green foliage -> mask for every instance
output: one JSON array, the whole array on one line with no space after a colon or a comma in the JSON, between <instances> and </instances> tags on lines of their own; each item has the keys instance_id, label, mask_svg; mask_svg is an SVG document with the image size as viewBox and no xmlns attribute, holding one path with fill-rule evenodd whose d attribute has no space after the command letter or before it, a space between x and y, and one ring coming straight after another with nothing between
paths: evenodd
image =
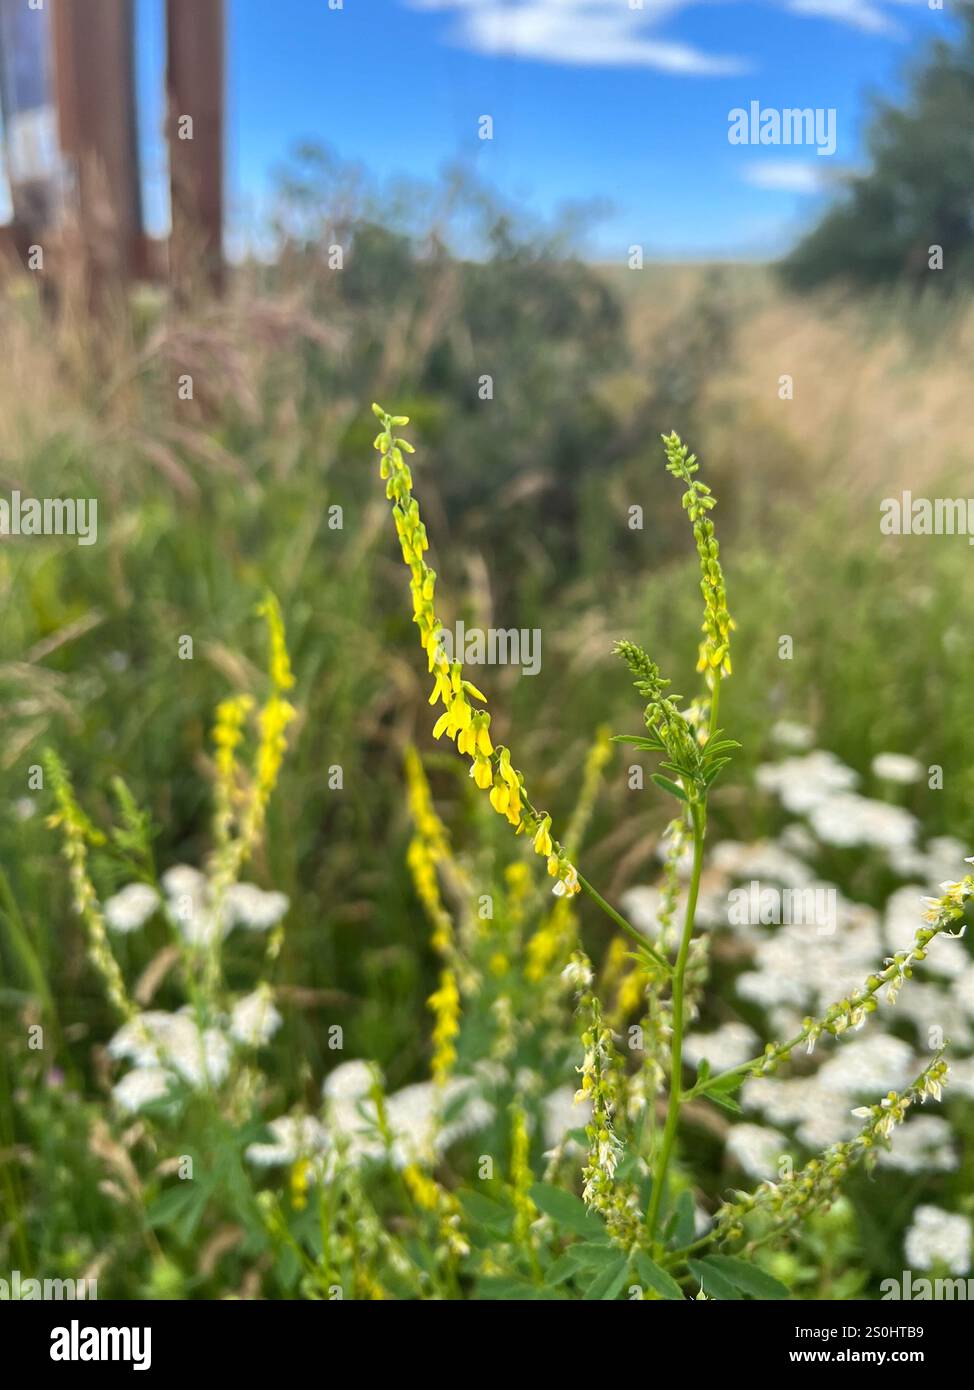
<instances>
[{"instance_id":1,"label":"green foliage","mask_svg":"<svg viewBox=\"0 0 974 1390\"><path fill-rule=\"evenodd\" d=\"M974 151L966 134L974 118L974 18L968 5L958 9L963 32L954 44L938 40L923 66L917 68L911 84L909 105L883 105L874 115L867 142L871 167L866 173L849 176L841 199L785 259L782 268L786 281L800 290L838 279L864 288L899 282L936 289L974 282L974 236L971 225L969 189L974 181ZM932 268L931 259L937 246L942 252L941 265Z\"/></svg>"},{"instance_id":2,"label":"green foliage","mask_svg":"<svg viewBox=\"0 0 974 1390\"><path fill-rule=\"evenodd\" d=\"M974 737L969 716L974 608L967 546L877 547L873 511L852 498L863 464L840 432L796 446L765 428L751 399L728 414L726 369L744 313L738 280L724 272L701 272L686 300L656 324L643 357L625 336L643 313L630 285L566 257L561 243L480 209L483 258L466 260L358 194L347 203L352 254L342 276L326 268L335 194L347 192L347 170L323 165L277 266L242 270L241 300L203 322L173 321L145 302L122 383L70 378L39 316L36 379L62 383L56 413L24 400L4 440L11 473L37 492L98 495L104 523L96 561L61 538L0 546L0 694L6 711L0 827L0 1251L8 1268L69 1276L98 1266L101 1296L327 1296L335 1283L361 1297L609 1298L693 1296L699 1286L675 1257L693 1243L695 1207L714 1211L730 1178L717 1139L690 1126L680 1135L659 1210L660 1248L635 1247L630 1260L577 1195L587 1135L581 1122L553 1170L541 1141L542 1098L518 1094L513 1074L577 1085L578 1040L559 972L570 948L585 947L630 1076L620 985L653 960L619 953L590 900L567 932L540 885L524 896L508 874L521 852L455 764L429 748L426 680L363 462L375 424L357 402L378 393L408 410L424 443L423 486L450 618L544 626L545 664L531 681L488 670L484 682L556 824L568 827L591 732L607 717L623 729L631 703L610 652L614 633L634 631L680 690L691 688L699 574L653 439L676 418L704 440L733 566L735 677L722 693L721 721L741 739L697 741L699 710L679 702L677 757L648 729L610 764L585 837L564 836L612 898L645 875L665 820L707 790L709 835L752 839L776 827L750 776L769 755L768 726L784 711L828 730L828 745L863 775L873 754L895 746L949 770L942 793L902 793L929 832L974 835ZM109 832L88 865L100 896L205 852L212 806L207 716L229 687L264 691L255 666L254 603L270 583L281 593L298 680L294 747L254 863L254 878L287 893L292 904L275 975L285 1022L262 1056L259 1115L225 1124L190 1095L131 1119L113 1109L104 1046L117 1024L90 963L54 838L44 824L52 788L26 788L44 745L58 747L90 824ZM314 1112L320 1082L336 1064L327 1030L344 1029L344 1056L378 1060L390 1092L428 1075L431 995L441 966L405 856L411 840L400 771L405 742L417 741L458 861L495 905L494 919L477 923L466 905L480 994L465 997L457 1067L464 1075L488 1054L509 1073L491 1094L495 1119L452 1151L434 1173L442 1193L456 1198L470 1255L443 1256L453 1214L415 1207L389 1164L344 1174L325 1207L287 1171L261 1178L242 1157L271 1114ZM962 1158L959 1173L903 1185L882 1171L803 1223L791 1248L761 1247L746 1261L802 1297L874 1296L923 1193L956 1207L970 1185L971 1107L950 1110ZM530 1118L534 1256L513 1238L518 1213L508 1179L472 1180L481 1152L508 1161L508 1105L518 1098ZM171 942L158 918L140 934L111 940L127 983L144 982ZM171 369L187 347L206 354L206 393L172 430ZM693 1088L713 1122L734 1122L741 1077L699 1074ZM238 941L224 956L229 990L245 989L263 963L253 941ZM845 856L849 892L880 906L890 878ZM720 1022L740 964L716 953L707 1023ZM479 399L472 362L503 362L503 404ZM657 795L627 786L628 761L662 753ZM201 1183L187 1190L165 1165L174 1153L191 1155ZM647 1174L622 1162L621 1180L647 1211ZM154 983L160 1008L184 1001L170 972ZM756 1294L702 1252L699 1261L746 1298ZM795 662L777 661L779 633L795 635ZM624 526L633 499L646 510L645 532ZM733 752L735 779L704 775ZM27 1048L27 1029L44 1026L44 1051ZM193 635L194 659L178 659L180 635ZM323 1251L321 1219L334 1222L334 1248ZM753 510L740 503L760 467ZM826 454L838 468L834 491L824 478ZM22 311L3 299L4 327Z\"/></svg>"}]
</instances>

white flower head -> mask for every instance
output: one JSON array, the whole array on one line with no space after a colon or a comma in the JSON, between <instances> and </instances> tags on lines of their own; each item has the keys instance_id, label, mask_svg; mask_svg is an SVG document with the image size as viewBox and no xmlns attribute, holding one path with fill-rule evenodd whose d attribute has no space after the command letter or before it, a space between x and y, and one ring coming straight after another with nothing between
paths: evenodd
<instances>
[{"instance_id":1,"label":"white flower head","mask_svg":"<svg viewBox=\"0 0 974 1390\"><path fill-rule=\"evenodd\" d=\"M325 1079L322 1089L324 1100L339 1102L355 1101L368 1097L375 1080L373 1065L366 1061L358 1059L339 1064Z\"/></svg>"},{"instance_id":2,"label":"white flower head","mask_svg":"<svg viewBox=\"0 0 974 1390\"><path fill-rule=\"evenodd\" d=\"M146 1011L127 1021L108 1043L108 1052L113 1058L130 1060L139 1068L160 1067L170 1069L196 1090L208 1084L217 1085L224 1080L229 1070L230 1046L223 1034L213 1027L201 1032L189 1007L179 1013L171 1014L161 1011Z\"/></svg>"},{"instance_id":3,"label":"white flower head","mask_svg":"<svg viewBox=\"0 0 974 1390\"><path fill-rule=\"evenodd\" d=\"M247 883L238 883L231 886L226 895L225 904L230 924L235 924L254 931L265 931L279 922L288 910L289 900L285 894L274 891L265 891L255 885Z\"/></svg>"},{"instance_id":4,"label":"white flower head","mask_svg":"<svg viewBox=\"0 0 974 1390\"><path fill-rule=\"evenodd\" d=\"M282 1022L282 1017L274 1005L271 990L266 986L260 986L255 991L235 1002L231 1013L230 1034L237 1042L250 1047L258 1047L266 1044L277 1031Z\"/></svg>"},{"instance_id":5,"label":"white flower head","mask_svg":"<svg viewBox=\"0 0 974 1390\"><path fill-rule=\"evenodd\" d=\"M752 1029L742 1022L731 1021L722 1025L712 1033L693 1033L686 1037L684 1045L684 1057L692 1065L697 1065L706 1057L715 1072L728 1070L748 1060L758 1048L759 1039Z\"/></svg>"},{"instance_id":6,"label":"white flower head","mask_svg":"<svg viewBox=\"0 0 974 1390\"><path fill-rule=\"evenodd\" d=\"M188 865L176 865L171 867L162 875L161 884L167 897L174 898L186 895L191 896L201 896L206 886L205 876L200 870Z\"/></svg>"},{"instance_id":7,"label":"white flower head","mask_svg":"<svg viewBox=\"0 0 974 1390\"><path fill-rule=\"evenodd\" d=\"M881 780L904 785L915 783L922 777L924 770L918 760L908 755L896 753L880 753L872 761L872 771Z\"/></svg>"},{"instance_id":8,"label":"white flower head","mask_svg":"<svg viewBox=\"0 0 974 1390\"><path fill-rule=\"evenodd\" d=\"M121 1109L130 1113L135 1113L147 1105L165 1097L169 1089L172 1079L171 1074L161 1067L136 1067L130 1071L113 1087L112 1096Z\"/></svg>"},{"instance_id":9,"label":"white flower head","mask_svg":"<svg viewBox=\"0 0 974 1390\"><path fill-rule=\"evenodd\" d=\"M124 934L140 929L156 910L160 901L158 893L148 884L137 882L125 886L104 903L104 915L107 926L113 931Z\"/></svg>"},{"instance_id":10,"label":"white flower head","mask_svg":"<svg viewBox=\"0 0 974 1390\"><path fill-rule=\"evenodd\" d=\"M780 719L773 725L770 732L772 740L781 747L790 751L803 752L811 748L814 738L813 732L807 725L784 719Z\"/></svg>"},{"instance_id":11,"label":"white flower head","mask_svg":"<svg viewBox=\"0 0 974 1390\"><path fill-rule=\"evenodd\" d=\"M768 1181L779 1175L780 1158L788 1153L788 1142L780 1132L772 1128L741 1122L732 1127L726 1141L726 1151L750 1177Z\"/></svg>"},{"instance_id":12,"label":"white flower head","mask_svg":"<svg viewBox=\"0 0 974 1390\"><path fill-rule=\"evenodd\" d=\"M904 1247L907 1264L922 1269L930 1269L943 1264L955 1275L965 1275L971 1267L971 1248L972 1232L970 1219L963 1215L950 1212L931 1205L921 1205L915 1210L913 1222L905 1237Z\"/></svg>"},{"instance_id":13,"label":"white flower head","mask_svg":"<svg viewBox=\"0 0 974 1390\"><path fill-rule=\"evenodd\" d=\"M327 1146L327 1134L320 1122L312 1116L294 1116L284 1115L270 1122L267 1127L272 1137L271 1142L254 1143L248 1146L245 1155L248 1160L258 1166L290 1165L300 1157L309 1157L321 1153Z\"/></svg>"}]
</instances>

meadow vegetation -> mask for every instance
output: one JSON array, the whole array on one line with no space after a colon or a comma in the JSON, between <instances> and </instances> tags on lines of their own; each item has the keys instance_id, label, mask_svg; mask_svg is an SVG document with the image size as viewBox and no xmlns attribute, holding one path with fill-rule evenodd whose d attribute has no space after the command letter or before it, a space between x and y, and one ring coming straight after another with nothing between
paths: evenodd
<instances>
[{"instance_id":1,"label":"meadow vegetation","mask_svg":"<svg viewBox=\"0 0 974 1390\"><path fill-rule=\"evenodd\" d=\"M974 306L937 295L795 298L763 267L595 267L575 258L566 234L526 225L465 181L380 198L325 156L307 150L284 180L278 258L238 269L227 302L180 315L148 291L99 329L101 351L68 295L51 318L29 279L8 281L1 296L0 453L5 492L99 499L99 544L7 537L0 544L0 694L5 712L0 768L0 1267L44 1276L97 1276L101 1296L560 1297L696 1296L741 1296L870 1297L905 1265L904 1237L935 1272L959 1271L972 1217L974 986L967 939L937 941L904 963L925 908L974 850L974 736L969 715L974 599L966 538L880 535L883 497L966 495L966 395ZM691 440L714 494L735 634L719 721L740 747L707 794L707 848L680 1032L686 1061L732 1072L846 996L854 1033L795 1048L789 1083L770 1067L712 1105L705 1071L685 1074L687 1122L668 1124L665 1079L673 1028L652 956L673 953L687 895L686 824L649 751L607 741L637 726L642 704L613 648L629 638L690 698L698 687L699 570L659 436ZM521 838L505 772L477 778L433 730L429 676L372 451L374 398L406 417L443 626L540 629L540 672L491 665L463 672L490 704L488 760L507 747L531 794ZM787 1243L751 1230L764 1216L733 1194L805 1169L820 1151L884 1138L883 1096L902 1109L939 1090L942 1044L958 1077L909 1149L850 1179ZM836 940L781 923L727 924L727 893L751 878L791 888L825 880L840 894ZM898 1004L859 1024L880 988L912 971ZM569 875L567 864L637 929L640 946ZM729 1243L713 1264L701 1266L692 1247L716 1229ZM456 224L475 228L476 258L448 251ZM666 1175L647 1163L654 1129L667 1152ZM732 1261L747 1248L751 1287Z\"/></svg>"}]
</instances>

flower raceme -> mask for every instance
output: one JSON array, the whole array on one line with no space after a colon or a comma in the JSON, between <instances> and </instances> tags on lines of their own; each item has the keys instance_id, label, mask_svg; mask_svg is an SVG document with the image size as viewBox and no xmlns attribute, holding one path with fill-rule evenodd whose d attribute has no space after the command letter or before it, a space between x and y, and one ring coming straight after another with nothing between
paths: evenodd
<instances>
[{"instance_id":1,"label":"flower raceme","mask_svg":"<svg viewBox=\"0 0 974 1390\"><path fill-rule=\"evenodd\" d=\"M691 522L701 566L701 589L704 599L705 615L702 627L704 638L699 650L698 671L707 673L707 682L713 687L720 676L731 675L730 634L735 625L728 612L725 582L719 558L719 545L707 513L717 504L709 487L694 476L700 468L695 455L691 454L676 432L662 437L667 459L667 470L686 485L683 504Z\"/></svg>"},{"instance_id":2,"label":"flower raceme","mask_svg":"<svg viewBox=\"0 0 974 1390\"><path fill-rule=\"evenodd\" d=\"M549 874L555 879L555 895L572 895L581 891L577 871L563 847L551 835L551 816L536 810L527 796L523 774L513 766L509 750L502 745L494 746L490 734L490 718L485 697L463 674L462 662L448 660L441 640L442 626L434 607L436 573L424 560L429 541L412 488L412 474L404 456L414 452L413 446L394 431L408 422L408 417L390 415L374 403L372 408L383 427L373 444L381 456L380 475L386 483L386 495L392 503L393 517L404 560L410 571L414 617L433 681L429 704L444 706L432 730L436 739L446 736L455 742L459 752L470 758L470 775L479 789L488 793L491 808L506 818L518 834L531 835L535 852L546 859Z\"/></svg>"}]
</instances>

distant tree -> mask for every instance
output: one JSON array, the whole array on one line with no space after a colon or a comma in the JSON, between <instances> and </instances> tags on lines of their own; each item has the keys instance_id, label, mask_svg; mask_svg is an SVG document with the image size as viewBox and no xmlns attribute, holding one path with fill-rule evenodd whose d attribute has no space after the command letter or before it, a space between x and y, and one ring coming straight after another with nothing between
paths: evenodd
<instances>
[{"instance_id":1,"label":"distant tree","mask_svg":"<svg viewBox=\"0 0 974 1390\"><path fill-rule=\"evenodd\" d=\"M843 278L864 287L898 282L974 281L974 10L966 4L960 12L964 32L956 43L936 42L926 65L913 76L909 101L903 108L884 103L876 110L868 137L870 172L850 178L842 198L782 263L782 272L788 284L800 289ZM938 251L942 247L942 271L936 268Z\"/></svg>"}]
</instances>

